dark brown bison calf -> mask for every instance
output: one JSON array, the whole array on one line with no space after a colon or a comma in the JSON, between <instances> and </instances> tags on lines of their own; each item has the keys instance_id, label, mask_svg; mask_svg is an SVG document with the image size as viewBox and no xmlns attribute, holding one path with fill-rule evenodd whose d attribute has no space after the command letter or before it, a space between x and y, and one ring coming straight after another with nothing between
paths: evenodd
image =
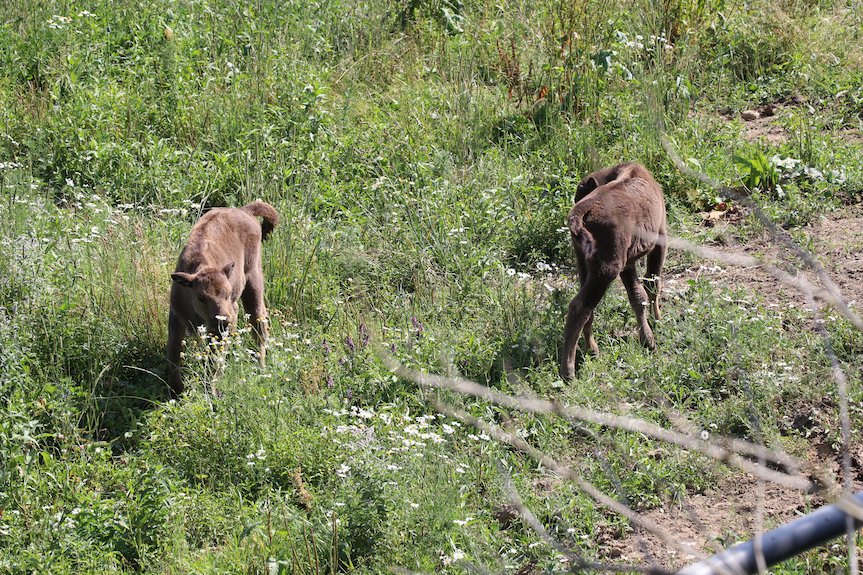
<instances>
[{"instance_id":1,"label":"dark brown bison calf","mask_svg":"<svg viewBox=\"0 0 863 575\"><path fill-rule=\"evenodd\" d=\"M629 300L638 320L641 343L652 350L655 346L654 335L648 323L645 309L650 301L654 318L659 319L660 273L666 250L666 212L661 188L646 168L636 163L625 163L590 174L578 184L574 206L567 217L577 263L581 289L570 303L565 324L563 353L560 369L560 376L566 380L574 378L577 343L583 330L588 349L596 355L598 348L591 331L594 310L614 279L619 276L625 286ZM647 255L647 268L643 285L634 267L636 262Z\"/></svg>"},{"instance_id":2,"label":"dark brown bison calf","mask_svg":"<svg viewBox=\"0 0 863 575\"><path fill-rule=\"evenodd\" d=\"M264 282L261 259L261 243L278 223L278 216L273 207L259 200L241 208L221 208L210 210L193 227L187 244L180 254L172 280L168 331L167 358L169 365L169 383L174 398L183 393L181 366L181 342L188 331L194 333L198 326L204 326L209 334L218 336L236 327L238 312L238 300L242 299L244 310L249 314L259 349L259 362L263 367L265 360L265 343L267 335L267 314L264 302ZM264 221L260 224L256 217L262 217Z\"/></svg>"}]
</instances>

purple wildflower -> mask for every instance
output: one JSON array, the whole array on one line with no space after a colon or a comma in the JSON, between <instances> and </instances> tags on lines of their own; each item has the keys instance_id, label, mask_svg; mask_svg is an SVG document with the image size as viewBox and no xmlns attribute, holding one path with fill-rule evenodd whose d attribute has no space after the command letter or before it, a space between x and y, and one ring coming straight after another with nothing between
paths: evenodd
<instances>
[{"instance_id":1,"label":"purple wildflower","mask_svg":"<svg viewBox=\"0 0 863 575\"><path fill-rule=\"evenodd\" d=\"M351 336L349 334L346 338L345 342L351 354L353 354L355 351L356 346Z\"/></svg>"},{"instance_id":2,"label":"purple wildflower","mask_svg":"<svg viewBox=\"0 0 863 575\"><path fill-rule=\"evenodd\" d=\"M423 325L418 319L416 316L411 316L411 322L413 326L416 330L417 332L417 336L421 336L424 330L424 326Z\"/></svg>"},{"instance_id":3,"label":"purple wildflower","mask_svg":"<svg viewBox=\"0 0 863 575\"><path fill-rule=\"evenodd\" d=\"M366 347L369 344L370 336L368 329L365 323L361 321L359 328L359 332L361 340L362 347Z\"/></svg>"},{"instance_id":4,"label":"purple wildflower","mask_svg":"<svg viewBox=\"0 0 863 575\"><path fill-rule=\"evenodd\" d=\"M322 345L325 355L330 355L332 351L330 344L326 338L323 339Z\"/></svg>"},{"instance_id":5,"label":"purple wildflower","mask_svg":"<svg viewBox=\"0 0 863 575\"><path fill-rule=\"evenodd\" d=\"M328 373L327 378L327 385L328 389L333 389L334 387L334 379L332 375Z\"/></svg>"}]
</instances>

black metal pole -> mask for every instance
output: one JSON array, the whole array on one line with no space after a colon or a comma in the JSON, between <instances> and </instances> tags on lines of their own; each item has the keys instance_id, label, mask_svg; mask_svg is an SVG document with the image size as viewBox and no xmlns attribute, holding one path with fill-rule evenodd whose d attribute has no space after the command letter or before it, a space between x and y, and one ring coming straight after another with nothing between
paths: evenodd
<instances>
[{"instance_id":1,"label":"black metal pole","mask_svg":"<svg viewBox=\"0 0 863 575\"><path fill-rule=\"evenodd\" d=\"M761 549L767 567L773 565L846 533L848 515L835 504L825 506L812 513L763 534L761 540ZM758 572L755 548L755 539L735 546L698 563L692 564L678 571L676 575L732 575L753 574ZM851 496L851 501L863 510L863 491ZM854 528L859 529L863 523L858 519L854 519Z\"/></svg>"}]
</instances>

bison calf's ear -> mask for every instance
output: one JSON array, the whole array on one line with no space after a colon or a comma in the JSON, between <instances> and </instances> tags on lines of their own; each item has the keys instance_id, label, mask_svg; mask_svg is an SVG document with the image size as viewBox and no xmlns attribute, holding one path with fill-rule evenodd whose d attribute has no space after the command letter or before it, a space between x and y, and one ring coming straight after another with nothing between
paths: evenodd
<instances>
[{"instance_id":1,"label":"bison calf's ear","mask_svg":"<svg viewBox=\"0 0 863 575\"><path fill-rule=\"evenodd\" d=\"M577 202L596 189L600 185L596 178L592 176L588 176L581 181L578 185L576 191L575 203Z\"/></svg>"},{"instance_id":2,"label":"bison calf's ear","mask_svg":"<svg viewBox=\"0 0 863 575\"><path fill-rule=\"evenodd\" d=\"M171 274L172 280L182 286L187 287L192 287L196 279L196 275L183 272L175 272Z\"/></svg>"}]
</instances>

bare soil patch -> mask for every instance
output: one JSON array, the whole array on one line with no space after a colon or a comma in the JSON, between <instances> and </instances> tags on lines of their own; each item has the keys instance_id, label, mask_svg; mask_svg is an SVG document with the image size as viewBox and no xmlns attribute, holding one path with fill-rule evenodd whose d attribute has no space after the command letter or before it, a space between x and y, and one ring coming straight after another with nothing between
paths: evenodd
<instances>
[{"instance_id":1,"label":"bare soil patch","mask_svg":"<svg viewBox=\"0 0 863 575\"><path fill-rule=\"evenodd\" d=\"M863 134L858 130L848 129L850 130L843 130L837 133L845 142L853 144L860 146L863 146Z\"/></svg>"},{"instance_id":2,"label":"bare soil patch","mask_svg":"<svg viewBox=\"0 0 863 575\"><path fill-rule=\"evenodd\" d=\"M747 122L746 129L743 134L746 139L752 142L763 141L773 146L777 146L788 141L789 136L786 130L781 126L777 124L775 117L761 117Z\"/></svg>"},{"instance_id":3,"label":"bare soil patch","mask_svg":"<svg viewBox=\"0 0 863 575\"><path fill-rule=\"evenodd\" d=\"M773 146L777 146L788 141L789 135L785 129L776 122L781 115L785 106L778 104L769 104L757 109L743 111L740 116L745 123L744 138L751 142L763 141Z\"/></svg>"},{"instance_id":4,"label":"bare soil patch","mask_svg":"<svg viewBox=\"0 0 863 575\"><path fill-rule=\"evenodd\" d=\"M682 503L669 504L646 513L645 518L674 535L677 540L710 555L809 512L828 502L818 495L807 495L795 490L761 482L750 474L737 473L722 480L714 487L702 493L689 495ZM827 269L847 300L858 310L863 304L863 221L858 212L828 217L804 229L806 249ZM685 287L687 281L696 277L706 277L719 284L759 294L768 302L784 305L804 305L804 298L795 290L781 284L757 266L748 269L706 262L700 266L667 276L666 289L672 293ZM606 559L675 570L695 561L698 557L686 556L652 535L638 530L620 539L601 537L603 554ZM744 243L730 242L715 248L722 252L752 255L790 271L802 264L765 234ZM824 437L814 435L806 459L814 472L823 471L835 478L842 477L839 453L835 452ZM863 490L863 445L850 446L854 491ZM809 411L799 414L805 428ZM799 423L796 417L790 425L796 429Z\"/></svg>"},{"instance_id":5,"label":"bare soil patch","mask_svg":"<svg viewBox=\"0 0 863 575\"><path fill-rule=\"evenodd\" d=\"M863 216L845 214L839 217L826 218L804 229L806 250L826 269L852 307L859 308L863 303ZM753 267L739 267L724 265L720 262L706 262L698 267L667 276L666 289L671 292L681 289L687 280L703 277L732 289L743 289L755 292L771 303L801 305L805 303L804 297L796 290L779 282L766 272L761 265ZM721 253L749 255L791 272L798 269L817 284L814 274L795 256L765 233L744 243L729 239L724 245L710 246Z\"/></svg>"},{"instance_id":6,"label":"bare soil patch","mask_svg":"<svg viewBox=\"0 0 863 575\"><path fill-rule=\"evenodd\" d=\"M724 479L714 488L704 493L691 495L682 504L664 506L645 513L644 517L657 526L674 535L677 541L700 551L707 557L748 538L758 532L756 518L760 515L761 530L771 528L802 514L812 505L810 497L793 490L770 484L760 484L752 475L740 475ZM629 563L648 565L674 571L701 558L693 555L685 555L649 533L637 531L622 539L607 542L607 555Z\"/></svg>"},{"instance_id":7,"label":"bare soil patch","mask_svg":"<svg viewBox=\"0 0 863 575\"><path fill-rule=\"evenodd\" d=\"M807 495L795 490L772 484L767 484L748 474L739 474L724 479L712 489L700 494L691 495L681 504L669 505L644 513L645 518L675 536L676 540L700 551L708 556L811 512L828 502L818 495ZM638 530L621 539L604 540L603 551L606 558L627 563L645 565L672 571L699 560L700 557L683 554L651 534ZM809 459L819 458L821 449L815 445ZM827 465L838 468L838 464L832 457ZM863 485L858 479L854 489L859 491Z\"/></svg>"}]
</instances>

